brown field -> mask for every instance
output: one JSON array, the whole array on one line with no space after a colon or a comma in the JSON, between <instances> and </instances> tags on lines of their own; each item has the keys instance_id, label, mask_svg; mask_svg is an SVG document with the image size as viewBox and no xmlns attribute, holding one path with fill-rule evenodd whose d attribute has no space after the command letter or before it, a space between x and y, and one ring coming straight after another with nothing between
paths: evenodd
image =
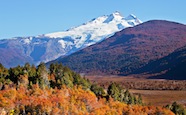
<instances>
[{"instance_id":1,"label":"brown field","mask_svg":"<svg viewBox=\"0 0 186 115\"><path fill-rule=\"evenodd\" d=\"M107 88L110 83L115 82L119 84L123 87L127 89L131 89L146 90L186 90L186 80L173 80L157 79L147 79L143 78L129 77L124 77L112 76L106 77L108 76L86 76L86 78L87 78L94 83L94 82L104 87L105 88Z\"/></svg>"},{"instance_id":2,"label":"brown field","mask_svg":"<svg viewBox=\"0 0 186 115\"><path fill-rule=\"evenodd\" d=\"M186 106L186 91L179 91L161 90L162 91L158 90L129 90L131 93L136 94L141 94L144 102L147 104L149 104L157 106L165 106L165 105L173 103L175 100L178 103L183 105Z\"/></svg>"},{"instance_id":3,"label":"brown field","mask_svg":"<svg viewBox=\"0 0 186 115\"><path fill-rule=\"evenodd\" d=\"M134 94L141 94L145 103L148 104L159 106L165 106L165 105L173 103L175 101L178 103L183 105L186 106L186 81L182 80L173 80L155 79L149 79L130 77L124 77L112 76L108 77L102 76L87 76L88 79L93 82L96 83L105 88L107 88L110 83L114 82L118 83L122 86L127 89L129 89L130 92Z\"/></svg>"}]
</instances>

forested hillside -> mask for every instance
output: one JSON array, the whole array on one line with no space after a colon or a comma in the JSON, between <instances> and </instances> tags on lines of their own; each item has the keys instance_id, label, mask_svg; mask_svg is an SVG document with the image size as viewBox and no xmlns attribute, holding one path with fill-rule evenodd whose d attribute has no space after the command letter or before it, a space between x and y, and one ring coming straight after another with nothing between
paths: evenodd
<instances>
[{"instance_id":1,"label":"forested hillside","mask_svg":"<svg viewBox=\"0 0 186 115\"><path fill-rule=\"evenodd\" d=\"M141 68L137 71L135 72L138 73L147 73L154 74L164 72L163 74L156 76L150 77L153 78L159 78L170 79L185 80L186 78L186 71L185 73L186 67L186 46L182 47L176 50L172 53L165 57L155 61L153 61L148 64L142 68Z\"/></svg>"},{"instance_id":2,"label":"forested hillside","mask_svg":"<svg viewBox=\"0 0 186 115\"><path fill-rule=\"evenodd\" d=\"M186 45L186 26L178 23L160 20L153 20L141 24L131 28L127 28L117 33L113 36L99 43L86 48L66 57L62 57L52 62L61 62L65 65L69 66L72 69L78 72L90 74L92 75L96 74L98 75L102 74L113 75L130 75L136 73L137 70L143 68L147 64L151 62L162 58L172 53L176 50Z\"/></svg>"},{"instance_id":3,"label":"forested hillside","mask_svg":"<svg viewBox=\"0 0 186 115\"><path fill-rule=\"evenodd\" d=\"M24 114L36 115L63 114L110 114L128 115L139 114L165 114L169 115L174 114L169 110L162 107L146 106L142 101L141 95L135 96L125 89L115 83L110 84L107 89L104 89L98 85L92 83L88 80L82 77L78 74L72 71L67 67L66 67L61 64L51 64L48 70L43 62L37 67L36 67L27 63L23 66L18 66L14 68L7 69L0 65L0 115L11 114L13 115Z\"/></svg>"}]
</instances>

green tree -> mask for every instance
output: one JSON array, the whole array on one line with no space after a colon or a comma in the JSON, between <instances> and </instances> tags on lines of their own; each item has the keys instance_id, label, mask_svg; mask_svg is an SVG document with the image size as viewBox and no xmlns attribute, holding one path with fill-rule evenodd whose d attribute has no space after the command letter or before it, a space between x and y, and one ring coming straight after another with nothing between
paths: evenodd
<instances>
[{"instance_id":1,"label":"green tree","mask_svg":"<svg viewBox=\"0 0 186 115\"><path fill-rule=\"evenodd\" d=\"M177 115L186 115L186 109L184 109L184 107L180 105L175 102L174 101L171 108L171 112L172 111Z\"/></svg>"},{"instance_id":2,"label":"green tree","mask_svg":"<svg viewBox=\"0 0 186 115\"><path fill-rule=\"evenodd\" d=\"M38 66L37 70L37 74L40 86L43 88L47 86L48 88L50 85L50 83L48 79L48 73L47 69L45 65L45 63L41 62Z\"/></svg>"},{"instance_id":3,"label":"green tree","mask_svg":"<svg viewBox=\"0 0 186 115\"><path fill-rule=\"evenodd\" d=\"M104 89L96 84L95 84L91 85L91 86L90 90L95 93L96 96L105 96L106 95Z\"/></svg>"},{"instance_id":4,"label":"green tree","mask_svg":"<svg viewBox=\"0 0 186 115\"><path fill-rule=\"evenodd\" d=\"M9 75L8 70L9 69L6 69L0 62L0 82L4 82L6 77Z\"/></svg>"},{"instance_id":5,"label":"green tree","mask_svg":"<svg viewBox=\"0 0 186 115\"><path fill-rule=\"evenodd\" d=\"M120 91L119 90L118 85L115 84L117 83L114 83L110 84L107 91L108 95L109 95L113 98L115 99L113 100L119 100Z\"/></svg>"},{"instance_id":6,"label":"green tree","mask_svg":"<svg viewBox=\"0 0 186 115\"><path fill-rule=\"evenodd\" d=\"M133 96L129 93L128 97L128 101L127 104L135 104L134 101L134 96Z\"/></svg>"},{"instance_id":7,"label":"green tree","mask_svg":"<svg viewBox=\"0 0 186 115\"><path fill-rule=\"evenodd\" d=\"M56 79L56 81L61 78L64 74L64 69L63 71L64 68L62 64L60 63L61 64L56 63L54 64L53 62L51 65L50 63L49 71L50 69L50 74L54 74Z\"/></svg>"},{"instance_id":8,"label":"green tree","mask_svg":"<svg viewBox=\"0 0 186 115\"><path fill-rule=\"evenodd\" d=\"M23 66L22 68L19 64L17 67L11 68L8 70L9 74L8 79L9 79L16 84L18 84L18 80L20 76L20 75L24 75Z\"/></svg>"},{"instance_id":9,"label":"green tree","mask_svg":"<svg viewBox=\"0 0 186 115\"><path fill-rule=\"evenodd\" d=\"M136 104L138 104L142 105L143 103L141 94L139 94L137 99Z\"/></svg>"}]
</instances>

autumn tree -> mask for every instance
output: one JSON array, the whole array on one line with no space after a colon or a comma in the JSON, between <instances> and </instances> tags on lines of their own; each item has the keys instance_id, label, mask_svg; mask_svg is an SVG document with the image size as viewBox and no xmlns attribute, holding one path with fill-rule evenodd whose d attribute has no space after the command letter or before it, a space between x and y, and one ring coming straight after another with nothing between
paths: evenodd
<instances>
[{"instance_id":1,"label":"autumn tree","mask_svg":"<svg viewBox=\"0 0 186 115\"><path fill-rule=\"evenodd\" d=\"M137 98L130 93L129 91L124 89L115 83L110 84L106 93L103 88L95 84L93 84L87 79L82 77L78 74L74 72L67 67L65 67L60 64L55 64L51 65L48 71L44 63L41 63L37 68L34 66L27 63L23 66L19 66L11 68L7 71L3 66L0 65L1 76L6 80L1 83L5 84L12 85L5 82L9 82L18 87L8 87L0 89L0 114L4 114L17 115L21 114L24 115L35 115L66 114L77 114L81 115L92 114L90 115L99 114L106 114L110 115L117 114L128 114L135 115L145 114L153 115L157 114L174 115L171 111L167 109L159 107L135 105L135 104L143 102L142 101L140 96ZM182 111L181 107L175 103L170 106L171 110L178 114L186 114ZM8 73L3 75L3 69L5 73ZM52 82L55 84L50 84L49 81ZM47 88L48 86L52 86L51 88Z\"/></svg>"}]
</instances>

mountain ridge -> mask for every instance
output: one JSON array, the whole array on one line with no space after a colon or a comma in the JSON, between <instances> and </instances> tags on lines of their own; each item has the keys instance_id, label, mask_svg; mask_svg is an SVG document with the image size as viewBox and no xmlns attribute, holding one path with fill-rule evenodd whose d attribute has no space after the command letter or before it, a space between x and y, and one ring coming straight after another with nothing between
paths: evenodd
<instances>
[{"instance_id":1,"label":"mountain ridge","mask_svg":"<svg viewBox=\"0 0 186 115\"><path fill-rule=\"evenodd\" d=\"M66 57L60 58L51 62L61 62L65 65L69 66L72 69L78 72L83 73L98 74L98 73L122 75L126 75L131 74L136 70L142 67L147 64L151 61L159 59L168 55L173 52L177 49L185 45L186 45L186 26L182 24L177 23L163 20L151 20L138 25L132 28L128 28L116 33L115 35L101 42L88 47Z\"/></svg>"},{"instance_id":2,"label":"mountain ridge","mask_svg":"<svg viewBox=\"0 0 186 115\"><path fill-rule=\"evenodd\" d=\"M137 18L133 20L125 20L123 16L122 17L120 13L116 12L109 15L101 16L82 25L68 29L67 31L57 32L46 34L36 36L22 37L16 37L18 38L0 40L0 51L1 49L0 55L2 55L0 62L1 63L6 67L10 67L17 66L18 64L22 65L27 62L29 62L32 64L38 64L42 61L43 62L47 62L55 59L61 56L70 55L70 54L75 52L86 47L99 42L111 36L116 32L128 27L132 27L138 24L143 23ZM4 53L5 51L8 52L17 52L17 54L14 53L10 54L11 56L14 61L12 62L8 57L10 56L2 56L5 55L9 55ZM108 19L110 15L114 15L113 19L106 23L102 23L107 19Z\"/></svg>"}]
</instances>

